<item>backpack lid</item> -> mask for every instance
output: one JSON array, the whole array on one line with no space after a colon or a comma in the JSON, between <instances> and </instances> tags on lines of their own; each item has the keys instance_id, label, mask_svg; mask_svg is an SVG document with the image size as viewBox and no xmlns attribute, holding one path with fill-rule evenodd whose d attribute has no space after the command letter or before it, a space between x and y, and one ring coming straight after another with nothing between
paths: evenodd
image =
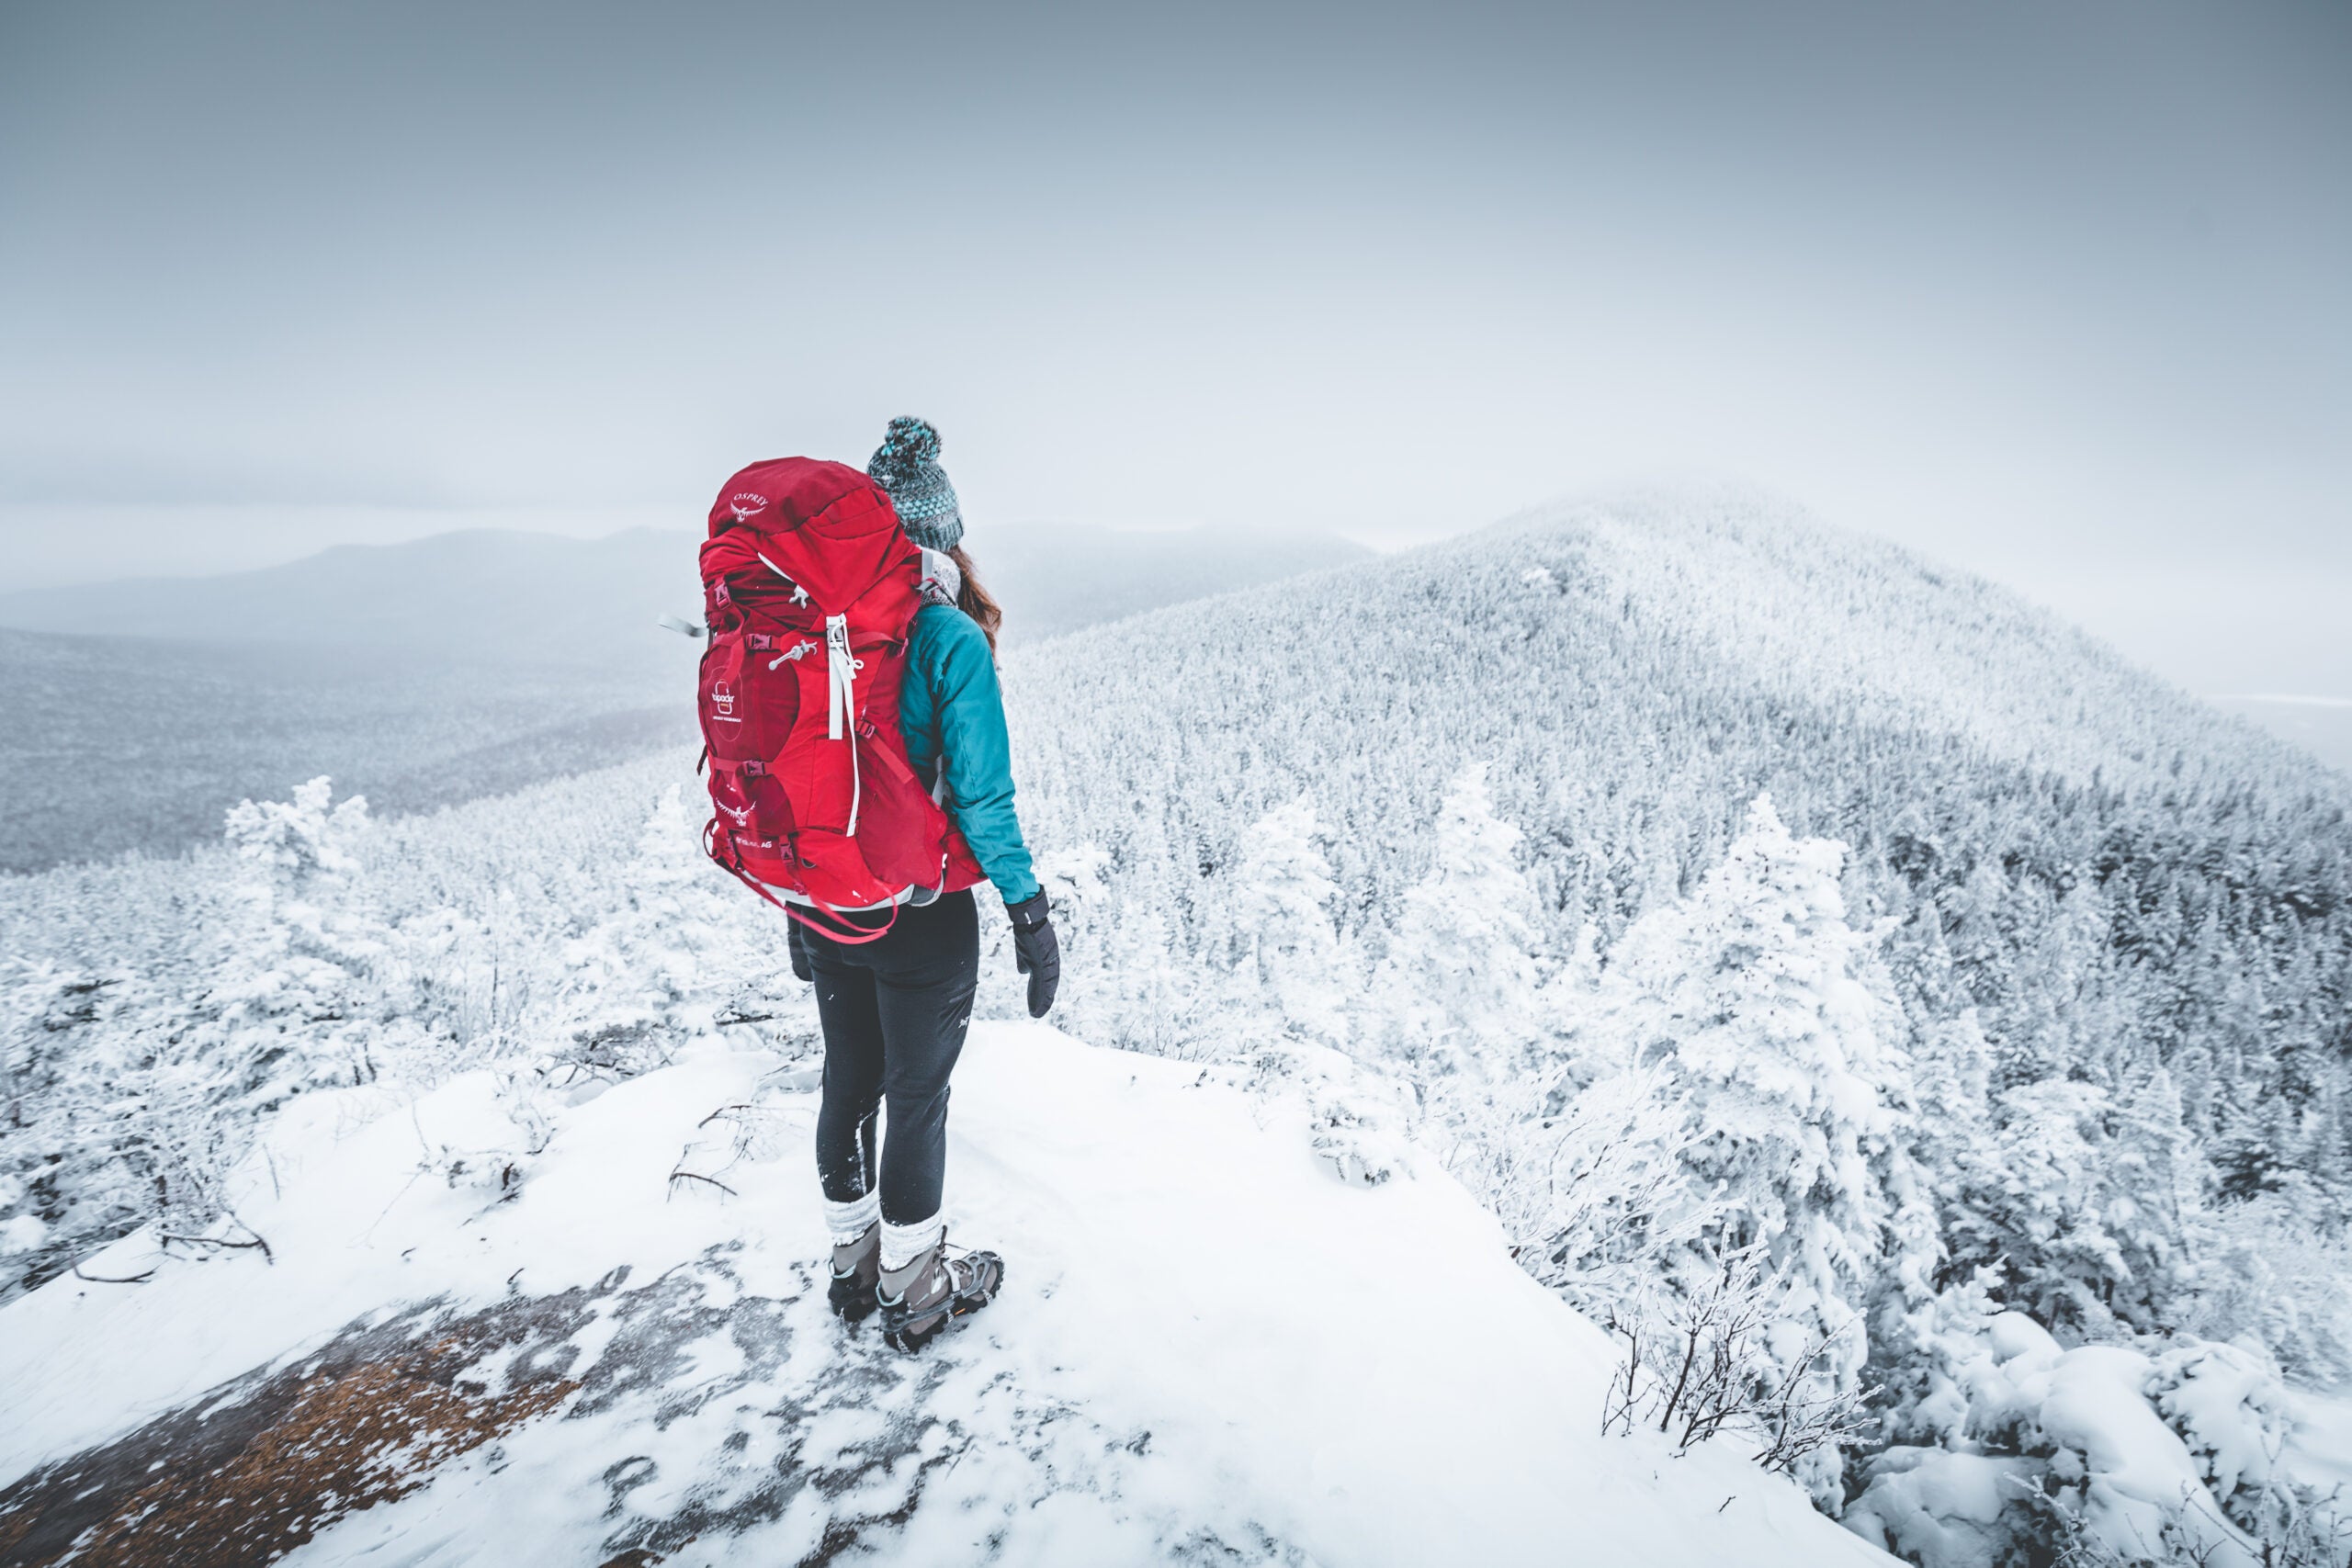
<instances>
[{"instance_id":1,"label":"backpack lid","mask_svg":"<svg viewBox=\"0 0 2352 1568\"><path fill-rule=\"evenodd\" d=\"M797 457L762 461L740 470L723 485L708 516L709 537L716 538L730 528L742 527L767 534L785 534L816 524L833 533L846 525L857 533L872 526L869 505L852 508L856 516L831 514L840 502L854 498L880 502L892 527L898 525L886 492L864 472L837 462Z\"/></svg>"},{"instance_id":2,"label":"backpack lid","mask_svg":"<svg viewBox=\"0 0 2352 1568\"><path fill-rule=\"evenodd\" d=\"M904 536L887 493L865 473L839 463L791 457L752 465L736 473L721 489L710 513L708 540L701 552L705 580L763 564L802 586L829 612L845 609L901 558L910 562L918 550Z\"/></svg>"}]
</instances>

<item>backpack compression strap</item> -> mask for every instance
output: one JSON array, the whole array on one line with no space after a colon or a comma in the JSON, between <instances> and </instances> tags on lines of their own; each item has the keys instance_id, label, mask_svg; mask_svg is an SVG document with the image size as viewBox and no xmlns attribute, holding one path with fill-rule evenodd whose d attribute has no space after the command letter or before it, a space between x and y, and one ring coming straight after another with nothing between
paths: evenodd
<instances>
[{"instance_id":1,"label":"backpack compression strap","mask_svg":"<svg viewBox=\"0 0 2352 1568\"><path fill-rule=\"evenodd\" d=\"M805 928L842 944L858 945L876 941L888 934L894 926L900 906L895 903L890 906L889 917L881 927L871 931L840 920L841 930L824 922L828 919L839 920L839 916L820 906L809 907L818 913L812 916L796 906L779 902L789 919L796 920Z\"/></svg>"},{"instance_id":2,"label":"backpack compression strap","mask_svg":"<svg viewBox=\"0 0 2352 1568\"><path fill-rule=\"evenodd\" d=\"M715 818L704 828L705 848L714 861L733 874L750 889L804 927L845 945L859 945L879 940L894 927L900 906L892 904L889 917L880 928L870 931L841 919L838 914L823 906L811 904L812 916L795 905L776 897L767 886L743 869L734 850L730 834L726 855L715 851L717 821Z\"/></svg>"}]
</instances>

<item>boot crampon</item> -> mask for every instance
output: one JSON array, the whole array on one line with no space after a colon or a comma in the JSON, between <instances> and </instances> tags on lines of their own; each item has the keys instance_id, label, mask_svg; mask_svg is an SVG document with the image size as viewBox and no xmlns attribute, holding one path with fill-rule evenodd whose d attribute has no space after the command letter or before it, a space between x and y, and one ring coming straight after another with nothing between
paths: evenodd
<instances>
[{"instance_id":1,"label":"boot crampon","mask_svg":"<svg viewBox=\"0 0 2352 1568\"><path fill-rule=\"evenodd\" d=\"M836 1244L832 1249L828 1297L829 1306L844 1323L854 1325L866 1318L879 1305L876 1290L878 1282L881 1227L876 1221L854 1242Z\"/></svg>"},{"instance_id":2,"label":"boot crampon","mask_svg":"<svg viewBox=\"0 0 2352 1568\"><path fill-rule=\"evenodd\" d=\"M881 1270L876 1290L887 1343L905 1354L919 1351L957 1319L985 1307L1002 1286L1005 1267L997 1253L975 1250L948 1257L944 1235L902 1269Z\"/></svg>"}]
</instances>

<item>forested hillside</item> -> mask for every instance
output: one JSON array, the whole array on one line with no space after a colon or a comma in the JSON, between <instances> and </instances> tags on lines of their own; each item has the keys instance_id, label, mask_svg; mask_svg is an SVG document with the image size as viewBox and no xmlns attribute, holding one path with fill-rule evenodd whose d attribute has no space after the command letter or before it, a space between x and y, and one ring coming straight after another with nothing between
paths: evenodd
<instances>
[{"instance_id":1,"label":"forested hillside","mask_svg":"<svg viewBox=\"0 0 2352 1568\"><path fill-rule=\"evenodd\" d=\"M1027 768L1048 842L1099 850L1113 907L1174 919L1173 940L1209 953L1234 941L1230 876L1253 823L1304 794L1328 838L1338 930L1378 959L1405 891L1440 868L1440 803L1463 768L1484 763L1496 814L1521 830L1541 955L1564 962L1589 940L1604 949L1644 913L1690 891L1724 853L1755 796L1767 793L1791 828L1846 843L1843 886L1858 923L1893 922L1884 946L1918 1038L1973 1010L2001 1086L2058 1076L2119 1086L2160 1066L2177 1075L2189 1127L2226 1157L2238 1187L2263 1190L2284 1169L2335 1182L2352 1170L2344 1068L2352 1043L2352 781L2131 668L2103 648L1984 581L1939 571L1888 545L1818 530L1768 502L1728 497L1637 503L1524 518L1460 542L1061 641L1017 660L1007 679Z\"/></svg>"},{"instance_id":2,"label":"forested hillside","mask_svg":"<svg viewBox=\"0 0 2352 1568\"><path fill-rule=\"evenodd\" d=\"M2204 1507L2102 1515L2102 1484L2180 1495L2180 1477L2080 1478L2086 1433L2037 1415L2054 1366L2011 1322L2070 1346L2228 1341L2318 1383L2352 1372L2352 822L2345 777L2165 686L2005 592L1747 497L1718 494L1539 513L1461 542L1055 643L1010 671L1035 816L1099 977L1070 997L1075 1027L1152 1051L1216 1054L1252 1029L1336 1043L1411 1081L1435 1138L1514 1225L1522 1262L1606 1322L1719 1325L1740 1268L1757 1268L1781 1337L1759 1385L1862 1400L1865 1433L1802 1461L1824 1505L1928 1562L2040 1561L2066 1530L2178 1535L2183 1562L2222 1549L2184 1522ZM1939 1556L1958 1510L1980 1512L1984 1558ZM2156 1388L2171 1374L2150 1363L2115 1385Z\"/></svg>"},{"instance_id":3,"label":"forested hillside","mask_svg":"<svg viewBox=\"0 0 2352 1568\"><path fill-rule=\"evenodd\" d=\"M290 774L320 770L363 787L386 812L419 811L587 770L692 739L693 716L674 700L680 683L691 678L692 654L675 636L641 669L600 670L560 663L486 663L430 650L0 631L0 874L142 851L164 854L218 836L222 813L240 797L283 791Z\"/></svg>"},{"instance_id":4,"label":"forested hillside","mask_svg":"<svg viewBox=\"0 0 2352 1568\"><path fill-rule=\"evenodd\" d=\"M1697 1443L1728 1431L1866 1536L1933 1568L2088 1561L2320 1563L2340 1517L2285 1466L2290 1380L2324 1386L2351 1374L2352 824L2343 776L2166 687L2004 593L1745 496L1708 494L1553 510L1444 546L1145 616L1007 654L1023 807L1069 953L1059 1021L1081 1038L1209 1065L1265 1084L1313 1084L1317 1147L1352 1182L1402 1179L1401 1137L1434 1151L1502 1220L1521 1267L1619 1337L1625 1359L1606 1409L1567 1415ZM306 1089L368 1082L412 1091L470 1066L492 1068L527 1145L553 1095L639 1073L713 1032L789 1014L775 931L695 853L690 751L427 817L379 824L320 784L232 815L228 842L167 865L70 868L0 885L13 1124L0 1226L21 1278L47 1279L94 1241L155 1221L198 1250L244 1243L221 1186L258 1120ZM986 958L983 1013L1015 1010L1009 961ZM1703 1396L1657 1372L1664 1356L1704 1364Z\"/></svg>"}]
</instances>

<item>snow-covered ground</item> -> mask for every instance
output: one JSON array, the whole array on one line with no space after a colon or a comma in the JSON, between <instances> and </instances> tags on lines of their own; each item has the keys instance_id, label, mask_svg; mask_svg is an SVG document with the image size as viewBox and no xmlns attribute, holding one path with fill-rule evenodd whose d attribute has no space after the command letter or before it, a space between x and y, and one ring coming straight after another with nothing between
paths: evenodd
<instances>
[{"instance_id":1,"label":"snow-covered ground","mask_svg":"<svg viewBox=\"0 0 2352 1568\"><path fill-rule=\"evenodd\" d=\"M272 1248L162 1258L145 1232L84 1263L83 1273L145 1283L90 1283L68 1274L0 1312L1 1489L95 1447L129 1456L148 1519L204 1519L204 1470L243 1474L187 1416L151 1467L129 1433L190 1406L217 1424L300 1385L303 1453L379 1445L312 1489L341 1494L281 1538L298 1562L791 1562L855 1543L890 1562L1815 1564L1890 1561L1812 1510L1795 1487L1720 1448L1675 1458L1656 1442L1599 1435L1611 1344L1510 1263L1495 1221L1431 1162L1408 1150L1396 1180L1348 1181L1314 1151L1306 1105L1191 1065L1083 1046L1041 1024L978 1024L958 1075L950 1157L953 1235L1007 1256L1006 1294L923 1358L899 1358L827 1314L808 1140L815 1112L814 1065L719 1042L560 1112L534 1156L489 1072L463 1076L411 1106L366 1089L305 1096L273 1123L237 1213ZM475 1415L333 1422L319 1386L360 1389L369 1346L379 1366L440 1355L426 1394L463 1392ZM248 1470L269 1439L240 1436Z\"/></svg>"}]
</instances>

